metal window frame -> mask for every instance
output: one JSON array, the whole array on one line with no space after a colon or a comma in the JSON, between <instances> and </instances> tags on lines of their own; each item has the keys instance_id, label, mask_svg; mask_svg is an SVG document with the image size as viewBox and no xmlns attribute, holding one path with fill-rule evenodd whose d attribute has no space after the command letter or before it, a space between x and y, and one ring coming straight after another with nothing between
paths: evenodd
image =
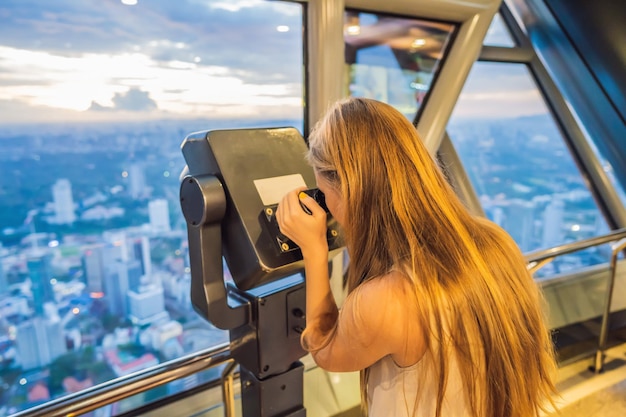
<instances>
[{"instance_id":1,"label":"metal window frame","mask_svg":"<svg viewBox=\"0 0 626 417\"><path fill-rule=\"evenodd\" d=\"M512 47L483 46L478 58L478 62L492 62L526 64L534 80L560 131L563 139L588 186L593 197L611 229L622 228L626 226L626 211L616 190L571 110L567 102L553 80L550 74L536 53L528 37L518 23L514 14L507 4L503 3L500 8L500 14L511 35L518 46ZM463 173L451 173L459 181ZM466 196L467 201L477 201L477 195L471 198Z\"/></svg>"},{"instance_id":2,"label":"metal window frame","mask_svg":"<svg viewBox=\"0 0 626 417\"><path fill-rule=\"evenodd\" d=\"M501 8L502 17L518 45L523 48L530 48L533 52L531 59L526 63L555 119L563 135L564 140L589 185L590 189L611 230L626 227L626 210L611 180L604 170L601 162L594 151L571 107L579 105L587 100L579 100L575 103L570 104L554 80L554 77L566 77L565 83L575 83L564 70L567 64L560 59L558 65L552 65L552 75L537 52L538 42L530 39L525 23L536 14L531 14L531 10L517 0L505 0ZM589 114L588 119L592 119L594 130L598 130L603 124L599 113ZM554 48L549 39L541 38L540 52L544 53ZM601 129L600 134L605 135L615 134L610 124ZM533 13L543 13L542 20L546 20L547 10L540 10L535 6ZM588 112L588 102L581 111ZM594 84L595 89L600 88ZM588 91L592 91L591 86Z\"/></svg>"}]
</instances>

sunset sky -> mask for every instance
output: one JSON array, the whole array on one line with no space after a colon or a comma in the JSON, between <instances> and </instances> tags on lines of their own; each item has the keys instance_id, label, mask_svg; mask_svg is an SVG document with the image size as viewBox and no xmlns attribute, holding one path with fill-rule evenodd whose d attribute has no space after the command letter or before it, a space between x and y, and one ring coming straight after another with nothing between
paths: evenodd
<instances>
[{"instance_id":1,"label":"sunset sky","mask_svg":"<svg viewBox=\"0 0 626 417\"><path fill-rule=\"evenodd\" d=\"M119 0L3 0L0 6L0 122L39 120L77 120L121 118L268 116L302 116L301 5L255 0L230 1L168 0L139 0L136 5L127 5Z\"/></svg>"},{"instance_id":2,"label":"sunset sky","mask_svg":"<svg viewBox=\"0 0 626 417\"><path fill-rule=\"evenodd\" d=\"M0 4L0 123L49 121L132 120L171 118L301 118L303 86L302 61L302 5L288 2L256 0L3 0ZM540 98L523 65L508 65L513 70L504 72L499 69L504 64L489 64L473 73L454 113L459 117L472 117L482 114L510 116L531 114L546 110L536 106ZM507 35L497 31L490 36L497 39Z\"/></svg>"}]
</instances>

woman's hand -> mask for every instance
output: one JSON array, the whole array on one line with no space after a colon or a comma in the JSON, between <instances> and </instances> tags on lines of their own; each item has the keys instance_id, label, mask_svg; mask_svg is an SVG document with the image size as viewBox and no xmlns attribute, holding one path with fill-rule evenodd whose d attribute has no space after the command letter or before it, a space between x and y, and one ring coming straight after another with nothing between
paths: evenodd
<instances>
[{"instance_id":1,"label":"woman's hand","mask_svg":"<svg viewBox=\"0 0 626 417\"><path fill-rule=\"evenodd\" d=\"M303 192L307 188L301 187L287 193L280 202L276 214L276 218L281 232L299 246L302 251L303 257L314 255L325 254L328 252L328 246L326 238L327 228L326 222L327 218L326 212L321 208L313 198ZM304 211L301 203L309 209L311 214Z\"/></svg>"}]
</instances>

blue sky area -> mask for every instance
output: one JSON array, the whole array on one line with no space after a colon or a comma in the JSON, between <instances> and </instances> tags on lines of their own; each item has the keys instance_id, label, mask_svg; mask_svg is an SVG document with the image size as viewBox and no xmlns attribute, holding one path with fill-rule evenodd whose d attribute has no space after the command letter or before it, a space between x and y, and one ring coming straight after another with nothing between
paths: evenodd
<instances>
[{"instance_id":1,"label":"blue sky area","mask_svg":"<svg viewBox=\"0 0 626 417\"><path fill-rule=\"evenodd\" d=\"M163 0L140 0L133 5L131 0L4 0L0 5L0 122L48 120L103 120L115 113L115 118L148 118L213 116L217 117L284 116L301 115L302 89L302 63L301 6L297 4L256 0L235 1Z\"/></svg>"},{"instance_id":2,"label":"blue sky area","mask_svg":"<svg viewBox=\"0 0 626 417\"><path fill-rule=\"evenodd\" d=\"M0 124L14 123L205 118L301 119L303 102L302 30L302 4L289 2L256 0L3 0L0 4ZM454 118L497 117L514 117L545 113L546 108L524 64L479 63L473 70L455 110ZM487 36L497 44L512 46L504 29L495 25Z\"/></svg>"}]
</instances>

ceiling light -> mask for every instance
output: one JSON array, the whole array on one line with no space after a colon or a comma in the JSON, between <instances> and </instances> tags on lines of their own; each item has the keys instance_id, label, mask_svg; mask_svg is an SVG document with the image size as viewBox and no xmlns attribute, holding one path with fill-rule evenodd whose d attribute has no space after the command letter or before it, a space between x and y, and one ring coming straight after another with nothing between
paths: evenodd
<instances>
[{"instance_id":1,"label":"ceiling light","mask_svg":"<svg viewBox=\"0 0 626 417\"><path fill-rule=\"evenodd\" d=\"M349 12L344 16L344 33L347 35L359 35L361 32L359 13Z\"/></svg>"},{"instance_id":2,"label":"ceiling light","mask_svg":"<svg viewBox=\"0 0 626 417\"><path fill-rule=\"evenodd\" d=\"M360 26L358 25L350 25L352 26L347 26L346 31L348 35L356 35L360 34Z\"/></svg>"},{"instance_id":3,"label":"ceiling light","mask_svg":"<svg viewBox=\"0 0 626 417\"><path fill-rule=\"evenodd\" d=\"M411 45L412 48L418 48L423 46L426 44L426 40L422 38L418 38L414 40Z\"/></svg>"}]
</instances>

